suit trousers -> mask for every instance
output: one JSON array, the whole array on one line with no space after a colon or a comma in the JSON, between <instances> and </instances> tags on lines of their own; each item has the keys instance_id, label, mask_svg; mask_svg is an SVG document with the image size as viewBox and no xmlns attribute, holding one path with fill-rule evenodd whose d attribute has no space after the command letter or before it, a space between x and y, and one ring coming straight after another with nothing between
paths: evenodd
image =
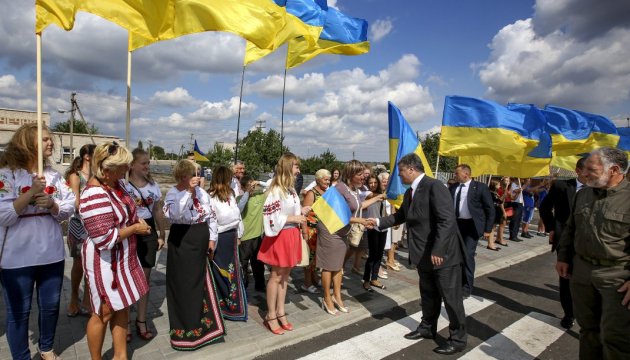
<instances>
[{"instance_id":1,"label":"suit trousers","mask_svg":"<svg viewBox=\"0 0 630 360\"><path fill-rule=\"evenodd\" d=\"M515 202L511 202L509 206L513 208L513 215L510 220L509 225L509 240L515 240L519 233L522 218L523 208L523 204Z\"/></svg>"},{"instance_id":2,"label":"suit trousers","mask_svg":"<svg viewBox=\"0 0 630 360\"><path fill-rule=\"evenodd\" d=\"M630 359L630 343L628 339L628 329L630 329L630 312L627 307L622 305L622 300L625 294L617 291L620 286L630 277L630 270L624 269L624 265L614 266L597 266L582 260L579 256L575 256L573 262L574 266L570 283L576 319L580 327L580 345L579 356L580 360L593 359Z\"/></svg>"},{"instance_id":3,"label":"suit trousers","mask_svg":"<svg viewBox=\"0 0 630 360\"><path fill-rule=\"evenodd\" d=\"M466 263L464 266L465 280L463 284L463 296L470 296L473 290L475 267L475 259L476 251L480 236L478 235L473 219L457 219L458 228L464 241L465 249Z\"/></svg>"},{"instance_id":4,"label":"suit trousers","mask_svg":"<svg viewBox=\"0 0 630 360\"><path fill-rule=\"evenodd\" d=\"M442 301L444 301L445 308L449 319L449 340L453 346L462 348L466 346L467 338L465 326L465 313L462 295L462 270L460 264L454 266L431 270L422 270L418 266L418 271L420 279L421 305L423 313L422 320L417 329L421 331L429 331L433 334L437 334L437 325L441 310Z\"/></svg>"},{"instance_id":5,"label":"suit trousers","mask_svg":"<svg viewBox=\"0 0 630 360\"><path fill-rule=\"evenodd\" d=\"M565 278L559 277L559 289L560 301L562 308L564 312L564 316L573 318L574 316L572 299L570 285L570 280Z\"/></svg>"}]
</instances>

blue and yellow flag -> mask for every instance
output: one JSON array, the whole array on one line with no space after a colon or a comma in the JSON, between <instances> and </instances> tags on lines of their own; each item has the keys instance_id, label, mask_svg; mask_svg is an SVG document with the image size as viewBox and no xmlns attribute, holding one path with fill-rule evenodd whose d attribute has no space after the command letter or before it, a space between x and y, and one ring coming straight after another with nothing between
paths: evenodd
<instances>
[{"instance_id":1,"label":"blue and yellow flag","mask_svg":"<svg viewBox=\"0 0 630 360\"><path fill-rule=\"evenodd\" d=\"M617 145L617 148L622 150L625 151L628 155L630 158L630 128L626 127L627 128L617 128L620 139Z\"/></svg>"},{"instance_id":2,"label":"blue and yellow flag","mask_svg":"<svg viewBox=\"0 0 630 360\"><path fill-rule=\"evenodd\" d=\"M400 178L397 164L401 157L410 153L415 153L420 157L426 174L433 177L433 174L422 148L422 146L416 135L398 108L392 103L388 101L389 142L390 175L386 194L391 203L397 208L402 204L403 196L409 185L403 185Z\"/></svg>"},{"instance_id":3,"label":"blue and yellow flag","mask_svg":"<svg viewBox=\"0 0 630 360\"><path fill-rule=\"evenodd\" d=\"M532 105L520 104L513 104L507 107L486 100L456 96L446 96L440 140L440 156L460 156L460 162L470 165L474 176L485 174L497 174L521 177L543 176L549 174L549 149L541 146L541 140L548 142L548 137L544 138L544 118Z\"/></svg>"},{"instance_id":4,"label":"blue and yellow flag","mask_svg":"<svg viewBox=\"0 0 630 360\"><path fill-rule=\"evenodd\" d=\"M199 148L196 139L194 143L194 148L193 152L194 154L194 159L197 161L210 161L205 155L203 152L201 152Z\"/></svg>"},{"instance_id":5,"label":"blue and yellow flag","mask_svg":"<svg viewBox=\"0 0 630 360\"><path fill-rule=\"evenodd\" d=\"M350 223L350 219L352 214L348 205L344 198L335 187L329 187L324 193L311 207L319 219L326 227L331 234L336 232Z\"/></svg>"},{"instance_id":6,"label":"blue and yellow flag","mask_svg":"<svg viewBox=\"0 0 630 360\"><path fill-rule=\"evenodd\" d=\"M359 55L369 52L370 45L367 36L368 22L363 19L353 18L348 16L333 8L328 8L324 25L318 41L314 46L303 38L296 38L289 41L286 68L292 68L304 63L320 54Z\"/></svg>"},{"instance_id":7,"label":"blue and yellow flag","mask_svg":"<svg viewBox=\"0 0 630 360\"><path fill-rule=\"evenodd\" d=\"M286 8L287 14L287 25L276 36L274 48L265 49L257 46L251 42L247 41L244 62L245 66L268 55L283 44L296 37L301 37L312 46L316 44L324 25L328 8L326 0L274 0L277 5Z\"/></svg>"}]
</instances>

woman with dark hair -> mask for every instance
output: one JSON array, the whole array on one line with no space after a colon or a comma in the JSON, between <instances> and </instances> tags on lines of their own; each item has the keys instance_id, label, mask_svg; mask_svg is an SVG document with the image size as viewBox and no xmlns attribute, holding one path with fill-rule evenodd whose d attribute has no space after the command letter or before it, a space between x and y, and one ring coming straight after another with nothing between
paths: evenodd
<instances>
[{"instance_id":1,"label":"woman with dark hair","mask_svg":"<svg viewBox=\"0 0 630 360\"><path fill-rule=\"evenodd\" d=\"M83 271L81 259L81 252L82 244L87 238L87 234L78 213L80 194L87 184L87 182L91 176L91 160L96 144L86 144L81 147L79 156L74 159L72 164L67 170L64 177L75 195L75 214L69 219L68 228L67 242L70 255L73 259L71 274L71 293L67 311L67 317L73 317L80 315L91 316L88 289L85 285L81 305L79 305L79 289L83 275Z\"/></svg>"},{"instance_id":2,"label":"woman with dark hair","mask_svg":"<svg viewBox=\"0 0 630 360\"><path fill-rule=\"evenodd\" d=\"M382 231L377 229L367 229L368 249L369 247L368 257L365 263L363 278L363 288L367 291L372 291L372 287L376 287L383 290L387 287L378 281L378 276L380 268L388 233L388 228ZM369 175L367 183L370 193L365 200L369 200L376 197L381 199L368 206L366 210L368 218L379 218L387 215L385 207L386 200L383 197L383 189L379 178L374 175Z\"/></svg>"},{"instance_id":3,"label":"woman with dark hair","mask_svg":"<svg viewBox=\"0 0 630 360\"><path fill-rule=\"evenodd\" d=\"M138 217L144 220L151 228L151 233L145 236L137 235L137 252L147 283L150 284L151 269L156 266L157 251L161 250L165 243L164 216L160 204L162 195L159 184L153 180L149 168L150 164L149 155L145 150L137 148L132 151L133 160L130 167L128 179L125 184L125 188L135 203ZM136 334L145 341L153 338L153 333L147 326L147 311L149 294L148 292L138 300L137 315L135 323ZM131 332L128 328L128 341L131 337Z\"/></svg>"},{"instance_id":4,"label":"woman with dark hair","mask_svg":"<svg viewBox=\"0 0 630 360\"><path fill-rule=\"evenodd\" d=\"M500 224L505 223L506 217L503 200L499 194L499 190L501 189L501 183L496 180L492 180L489 187L495 210L495 216L493 228L495 226L498 228ZM498 241L502 245L508 244L504 242L502 237L502 233L497 231L496 237L493 229L490 234L488 241L487 249L497 251L501 249L496 247L496 241Z\"/></svg>"},{"instance_id":5,"label":"woman with dark hair","mask_svg":"<svg viewBox=\"0 0 630 360\"><path fill-rule=\"evenodd\" d=\"M285 309L285 302L289 275L291 270L301 259L302 255L300 227L306 220L305 214L310 211L310 207L301 207L299 197L294 188L295 177L299 172L299 160L293 153L285 153L280 158L275 168L275 174L271 182L263 208L263 223L265 234L257 258L272 268L266 289L268 313L265 318L265 325L273 334L282 335L286 331L294 330L292 324L288 321Z\"/></svg>"},{"instance_id":6,"label":"woman with dark hair","mask_svg":"<svg viewBox=\"0 0 630 360\"><path fill-rule=\"evenodd\" d=\"M41 359L60 359L53 350L54 340L58 318L64 270L64 253L62 232L59 222L69 218L74 212L75 197L61 175L46 164L53 153L54 145L48 129L44 126L41 141L37 136L37 124L28 124L20 127L13 135L0 159L0 238L2 242L0 249L0 278L6 311L6 335L12 360L31 360L29 348L29 318L33 293L36 289L38 308L38 346ZM42 147L45 167L42 174L38 174L38 147Z\"/></svg>"},{"instance_id":7,"label":"woman with dark hair","mask_svg":"<svg viewBox=\"0 0 630 360\"><path fill-rule=\"evenodd\" d=\"M112 333L114 359L127 359L127 327L129 316L129 307L147 293L148 285L143 273L136 251L137 245L136 235L148 235L151 231L150 226L137 216L135 203L125 190L123 180L133 158L129 151L115 142L107 142L96 147L92 161L92 176L81 194L80 205L80 212L88 237L82 248L83 267L90 287L90 296L93 313L87 324L87 342L92 359L100 359L107 325Z\"/></svg>"},{"instance_id":8,"label":"woman with dark hair","mask_svg":"<svg viewBox=\"0 0 630 360\"><path fill-rule=\"evenodd\" d=\"M175 167L173 175L177 182L167 193L163 210L171 225L168 242L166 281L166 291L170 331L171 346L177 350L193 350L209 344L224 336L225 330L215 289L214 281L209 265L208 256L216 247L216 240L212 241L211 234L217 232L216 214L211 210L209 195L200 187L199 166L190 160L180 160Z\"/></svg>"},{"instance_id":9,"label":"woman with dark hair","mask_svg":"<svg viewBox=\"0 0 630 360\"><path fill-rule=\"evenodd\" d=\"M337 184L340 180L341 173L339 169L335 168L331 170L330 186L333 187L337 185Z\"/></svg>"},{"instance_id":10,"label":"woman with dark hair","mask_svg":"<svg viewBox=\"0 0 630 360\"><path fill-rule=\"evenodd\" d=\"M247 321L247 303L241 266L238 254L238 246L244 230L239 208L235 198L234 192L231 187L232 171L223 165L213 169L213 175L208 192L210 196L210 208L216 215L217 229L211 229L209 241L217 243L212 255L211 266L212 274L215 281L222 317L229 320Z\"/></svg>"},{"instance_id":11,"label":"woman with dark hair","mask_svg":"<svg viewBox=\"0 0 630 360\"><path fill-rule=\"evenodd\" d=\"M336 307L342 312L346 313L350 310L344 306L341 296L341 283L343 274L342 270L345 256L348 249L348 237L350 230L350 224L331 234L322 222L318 222L317 227L318 232L316 260L317 265L322 271L322 288L323 292L322 307L329 315L337 315ZM359 189L363 184L365 167L359 160L350 160L344 167L341 181L337 184L336 189L344 198L352 213L350 223L358 223L367 226L369 220L358 216L362 206L366 207L380 199L378 196L366 201L362 204L359 195ZM331 284L333 288L333 295L330 294Z\"/></svg>"}]
</instances>

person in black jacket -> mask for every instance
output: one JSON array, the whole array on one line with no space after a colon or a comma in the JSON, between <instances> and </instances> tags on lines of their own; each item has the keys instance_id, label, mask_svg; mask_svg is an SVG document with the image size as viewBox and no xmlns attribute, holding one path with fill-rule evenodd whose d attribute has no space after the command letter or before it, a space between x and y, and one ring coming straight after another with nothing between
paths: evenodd
<instances>
[{"instance_id":1,"label":"person in black jacket","mask_svg":"<svg viewBox=\"0 0 630 360\"><path fill-rule=\"evenodd\" d=\"M467 338L465 327L465 313L462 294L462 261L464 261L464 245L457 228L453 203L447 188L438 180L425 176L422 162L417 154L411 153L402 157L398 163L399 176L404 184L412 185L405 193L402 205L396 213L379 219L371 219L381 229L406 223L409 248L409 262L417 266L420 279L422 315L422 320L417 329L405 335L406 339L415 340L422 338L435 339L442 301L444 302L449 321L449 338L446 344L434 349L436 353L448 355L463 351L466 346Z\"/></svg>"},{"instance_id":2,"label":"person in black jacket","mask_svg":"<svg viewBox=\"0 0 630 360\"><path fill-rule=\"evenodd\" d=\"M463 286L463 296L466 298L470 296L472 292L474 280L476 247L481 236L488 241L494 224L495 216L495 210L491 194L486 184L471 179L471 169L469 165L461 164L455 168L455 178L458 182L450 186L450 190L454 203L457 225L464 242L466 251L466 261L465 270L466 280Z\"/></svg>"},{"instance_id":3,"label":"person in black jacket","mask_svg":"<svg viewBox=\"0 0 630 360\"><path fill-rule=\"evenodd\" d=\"M576 192L585 185L586 180L582 174L586 158L582 158L577 161L576 167L577 179L561 180L555 181L551 187L549 192L540 205L539 209L541 218L549 235L549 241L552 246L552 251L556 251L558 246L562 231L569 218L572 208ZM560 277L559 284L560 301L565 315L561 321L561 326L568 329L574 325L574 316L571 291L569 285L569 279Z\"/></svg>"}]
</instances>

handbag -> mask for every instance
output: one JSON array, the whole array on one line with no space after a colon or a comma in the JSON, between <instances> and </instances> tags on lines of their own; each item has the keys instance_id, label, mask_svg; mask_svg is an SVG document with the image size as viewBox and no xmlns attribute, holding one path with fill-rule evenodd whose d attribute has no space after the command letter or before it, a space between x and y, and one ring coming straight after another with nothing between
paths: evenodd
<instances>
[{"instance_id":1,"label":"handbag","mask_svg":"<svg viewBox=\"0 0 630 360\"><path fill-rule=\"evenodd\" d=\"M365 230L365 226L362 224L356 223L352 223L350 229L350 231L348 237L349 240L350 246L354 247L358 247L363 236ZM359 218L362 217L362 210L363 209L359 208Z\"/></svg>"},{"instance_id":2,"label":"handbag","mask_svg":"<svg viewBox=\"0 0 630 360\"><path fill-rule=\"evenodd\" d=\"M75 216L71 217L68 223L68 232L80 243L84 242L88 238L88 234L83 225L77 214Z\"/></svg>"},{"instance_id":3,"label":"handbag","mask_svg":"<svg viewBox=\"0 0 630 360\"><path fill-rule=\"evenodd\" d=\"M310 260L310 250L306 241L300 231L301 252L302 256L300 262L295 265L301 267L305 267L309 266Z\"/></svg>"},{"instance_id":4,"label":"handbag","mask_svg":"<svg viewBox=\"0 0 630 360\"><path fill-rule=\"evenodd\" d=\"M506 217L508 217L508 218L513 216L514 214L514 209L511 207L507 207L509 208L505 208Z\"/></svg>"}]
</instances>

